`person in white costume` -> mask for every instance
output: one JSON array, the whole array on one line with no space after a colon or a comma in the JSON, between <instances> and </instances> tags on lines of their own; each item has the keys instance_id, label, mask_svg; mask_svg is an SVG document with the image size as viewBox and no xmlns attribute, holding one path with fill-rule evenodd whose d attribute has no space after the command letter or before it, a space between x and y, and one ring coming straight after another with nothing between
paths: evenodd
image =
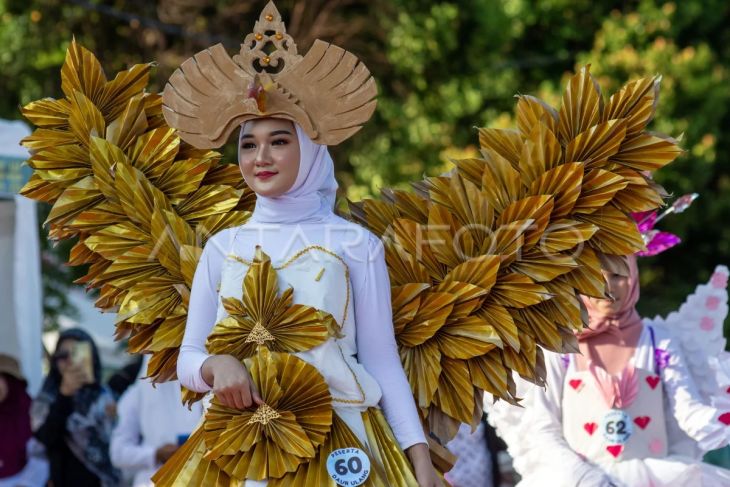
<instances>
[{"instance_id":1,"label":"person in white costume","mask_svg":"<svg viewBox=\"0 0 730 487\"><path fill-rule=\"evenodd\" d=\"M569 356L546 352L547 384L546 389L519 385L525 397L523 410L502 404L491 407L490 417L508 444L517 470L523 477L521 486L545 485L545 479L551 479L549 485L598 487L725 486L730 485L730 472L701 462L706 451L726 446L730 440L730 378L727 374L729 361L722 332L722 323L727 314L727 268L719 266L707 285L701 285L680 309L666 318L640 319L634 309L639 296L637 258L630 256L630 276L606 275L614 302L584 298L589 312L591 330L581 338L582 356Z\"/></svg>"},{"instance_id":2,"label":"person in white costume","mask_svg":"<svg viewBox=\"0 0 730 487\"><path fill-rule=\"evenodd\" d=\"M203 411L201 403L192 404L190 410L182 404L180 385L178 381L172 381L156 384L140 376L122 395L117 405L118 422L113 431L110 444L110 457L113 465L122 471L123 475L133 477L132 486L137 487L152 487L151 477L155 472L177 449L181 440L188 436L200 422ZM145 360L142 371L146 370L147 360Z\"/></svg>"},{"instance_id":3,"label":"person in white costume","mask_svg":"<svg viewBox=\"0 0 730 487\"><path fill-rule=\"evenodd\" d=\"M455 438L447 444L447 448L458 458L452 469L444 475L451 487L494 487L492 458L487 443L485 422L481 421L473 433L468 425L462 423Z\"/></svg>"},{"instance_id":4,"label":"person in white costume","mask_svg":"<svg viewBox=\"0 0 730 487\"><path fill-rule=\"evenodd\" d=\"M178 378L184 386L196 392L212 391L226 407L245 408L261 401L245 367L231 355L208 355L205 344L213 326L227 314L221 303L222 296L240 298L242 282L258 246L269 256L279 279L280 289L294 288L294 303L304 303L330 313L337 319L342 338L331 338L321 345L296 355L315 366L326 380L333 398L333 407L363 443L367 444L361 413L370 407L380 405L400 447L407 452L420 487L435 487L440 482L430 461L427 444L411 391L399 359L393 328L389 279L380 240L365 229L336 216L333 211L337 186L333 163L326 146L313 143L297 124L279 119L264 118L245 123L240 131L239 164L246 183L258 194L252 218L245 225L225 230L212 237L205 246L194 277L185 333L178 361ZM248 480L245 485L264 485Z\"/></svg>"}]
</instances>

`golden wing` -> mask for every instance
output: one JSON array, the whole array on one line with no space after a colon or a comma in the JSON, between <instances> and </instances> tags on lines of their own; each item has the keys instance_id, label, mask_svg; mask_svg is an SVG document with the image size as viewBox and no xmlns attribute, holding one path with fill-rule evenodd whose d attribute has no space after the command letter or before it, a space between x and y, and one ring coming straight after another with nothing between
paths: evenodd
<instances>
[{"instance_id":1,"label":"golden wing","mask_svg":"<svg viewBox=\"0 0 730 487\"><path fill-rule=\"evenodd\" d=\"M254 194L245 187L237 167L220 163L220 154L190 147L164 122L160 95L145 93L151 65L135 65L109 82L95 57L74 41L70 45L62 71L64 99L41 99L22 108L23 115L39 128L22 142L33 153L28 162L35 172L21 193L29 197L51 203L53 207L47 221L53 239L79 238L68 259L71 265L90 264L89 271L79 282L99 290L98 307L104 311L117 313L117 333L119 337L129 336L129 352L153 353L147 373L160 382L175 377L176 359L184 330L189 294L196 265L207 237L224 228L245 222L254 201Z\"/></svg>"},{"instance_id":2,"label":"golden wing","mask_svg":"<svg viewBox=\"0 0 730 487\"><path fill-rule=\"evenodd\" d=\"M606 294L601 268L623 269L622 256L643 249L644 243L629 213L652 209L662 204L663 190L645 173L663 167L682 153L675 140L645 131L656 107L657 79L643 79L628 84L605 103L587 67L572 77L564 93L560 111L531 96L519 96L516 109L517 130L480 129L481 157L455 161L456 169L450 174L414 183L414 193L386 189L381 199L350 204L353 217L383 238L391 280L394 323L402 361L422 416L443 443L453 437L460 422L474 424L481 418L483 390L513 403L517 401L511 370L540 385L545 375L541 347L558 352L577 351L574 333L582 327L580 294L601 297Z\"/></svg>"}]
</instances>

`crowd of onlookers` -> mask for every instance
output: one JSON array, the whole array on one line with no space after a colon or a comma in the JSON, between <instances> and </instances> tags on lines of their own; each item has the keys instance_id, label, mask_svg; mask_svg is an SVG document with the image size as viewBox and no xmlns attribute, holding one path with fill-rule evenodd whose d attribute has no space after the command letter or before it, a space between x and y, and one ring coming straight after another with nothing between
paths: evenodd
<instances>
[{"instance_id":1,"label":"crowd of onlookers","mask_svg":"<svg viewBox=\"0 0 730 487\"><path fill-rule=\"evenodd\" d=\"M26 384L17 361L7 355L0 355L0 487L32 487L49 485L53 487L79 486L90 487L143 486L152 485L150 477L177 449L199 422L203 408L198 404L189 409L182 405L179 383L173 382L155 385L143 378L146 364L138 360L118 372L106 383L102 382L102 366L96 346L90 336L80 329L70 329L60 334L55 350L50 359L49 371L39 393L32 399L26 391Z\"/></svg>"}]
</instances>

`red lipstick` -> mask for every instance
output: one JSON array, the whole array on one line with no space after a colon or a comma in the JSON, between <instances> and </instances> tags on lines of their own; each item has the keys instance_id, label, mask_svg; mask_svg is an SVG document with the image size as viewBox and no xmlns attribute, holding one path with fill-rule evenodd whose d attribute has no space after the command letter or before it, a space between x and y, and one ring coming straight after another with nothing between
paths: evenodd
<instances>
[{"instance_id":1,"label":"red lipstick","mask_svg":"<svg viewBox=\"0 0 730 487\"><path fill-rule=\"evenodd\" d=\"M255 177L264 180L268 179L273 176L277 174L276 172L266 171L262 171L255 174Z\"/></svg>"}]
</instances>

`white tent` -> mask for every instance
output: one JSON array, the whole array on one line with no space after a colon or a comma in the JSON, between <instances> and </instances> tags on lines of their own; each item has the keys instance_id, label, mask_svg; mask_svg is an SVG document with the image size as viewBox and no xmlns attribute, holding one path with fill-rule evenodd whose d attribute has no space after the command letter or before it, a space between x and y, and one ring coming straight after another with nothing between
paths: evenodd
<instances>
[{"instance_id":1,"label":"white tent","mask_svg":"<svg viewBox=\"0 0 730 487\"><path fill-rule=\"evenodd\" d=\"M28 381L30 394L37 393L42 379L42 294L39 240L35 202L16 194L28 178L31 169L22 164L30 155L19 143L22 138L30 134L28 127L21 122L0 120L0 353L12 356L19 360L24 375Z\"/></svg>"}]
</instances>

